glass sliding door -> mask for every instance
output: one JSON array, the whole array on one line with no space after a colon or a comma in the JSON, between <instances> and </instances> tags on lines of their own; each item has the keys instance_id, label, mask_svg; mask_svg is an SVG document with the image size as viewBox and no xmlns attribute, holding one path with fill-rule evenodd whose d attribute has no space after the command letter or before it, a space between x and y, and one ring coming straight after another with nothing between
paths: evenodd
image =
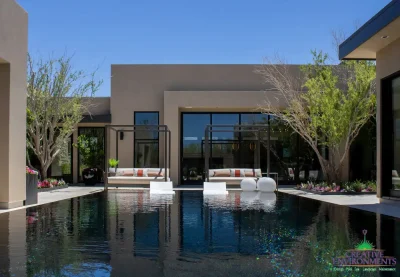
<instances>
[{"instance_id":1,"label":"glass sliding door","mask_svg":"<svg viewBox=\"0 0 400 277\"><path fill-rule=\"evenodd\" d=\"M211 133L211 151L210 155L211 159L210 166L211 169L224 168L233 168L240 163L240 154L241 148L239 144L240 132L235 132L235 127L224 127L222 128L217 128L221 131L226 130L226 132L215 132ZM239 125L240 119L238 113L234 114L229 113L225 114L212 114L211 121L212 125Z\"/></svg>"},{"instance_id":2,"label":"glass sliding door","mask_svg":"<svg viewBox=\"0 0 400 277\"><path fill-rule=\"evenodd\" d=\"M80 151L78 151L78 169L79 179L82 180L82 171L86 168L98 168L104 171L105 169L105 127L78 127L78 136L86 146L87 150L83 153Z\"/></svg>"},{"instance_id":3,"label":"glass sliding door","mask_svg":"<svg viewBox=\"0 0 400 277\"><path fill-rule=\"evenodd\" d=\"M134 119L135 125L143 125L143 127L137 127L134 136L134 168L159 168L159 133L153 129L149 129L146 125L159 125L159 112L134 112Z\"/></svg>"},{"instance_id":4,"label":"glass sliding door","mask_svg":"<svg viewBox=\"0 0 400 277\"><path fill-rule=\"evenodd\" d=\"M393 122L393 148L392 153L393 157L392 178L392 189L396 190L400 190L400 131L400 77L396 77L391 81L392 101L392 106L393 112L392 110Z\"/></svg>"},{"instance_id":5,"label":"glass sliding door","mask_svg":"<svg viewBox=\"0 0 400 277\"><path fill-rule=\"evenodd\" d=\"M181 124L182 128L181 155L181 184L201 184L204 180L204 139L205 129L207 125L211 124L211 115L208 113L182 113L182 119Z\"/></svg>"},{"instance_id":6,"label":"glass sliding door","mask_svg":"<svg viewBox=\"0 0 400 277\"><path fill-rule=\"evenodd\" d=\"M263 173L267 173L267 134L266 130L260 132L260 149L261 150L257 149L258 131L250 129L246 129L250 131L240 133L241 148L240 151L240 162L239 164L241 168L250 168L259 167ZM267 125L269 115L265 114L257 113L250 113L248 114L241 114L241 125ZM260 165L257 166L257 155L258 151L260 151L260 161Z\"/></svg>"}]
</instances>

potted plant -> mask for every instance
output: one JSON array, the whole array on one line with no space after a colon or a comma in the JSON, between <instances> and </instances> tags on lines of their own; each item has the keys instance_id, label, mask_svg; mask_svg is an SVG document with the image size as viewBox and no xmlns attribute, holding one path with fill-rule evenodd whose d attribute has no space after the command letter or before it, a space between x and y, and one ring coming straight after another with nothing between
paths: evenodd
<instances>
[{"instance_id":1,"label":"potted plant","mask_svg":"<svg viewBox=\"0 0 400 277\"><path fill-rule=\"evenodd\" d=\"M110 176L115 176L116 174L116 169L119 163L119 160L113 159L109 159L108 164L109 162L109 172Z\"/></svg>"},{"instance_id":2,"label":"potted plant","mask_svg":"<svg viewBox=\"0 0 400 277\"><path fill-rule=\"evenodd\" d=\"M100 182L103 175L103 171L100 166L104 164L104 157L103 142L95 137L91 137L84 135L80 135L78 138L78 143L73 146L77 147L81 158L80 162L83 167L82 172L82 178L85 185L94 185Z\"/></svg>"},{"instance_id":3,"label":"potted plant","mask_svg":"<svg viewBox=\"0 0 400 277\"><path fill-rule=\"evenodd\" d=\"M38 179L38 172L26 166L26 196L25 205L28 205L37 204L38 200L37 193L38 193L37 189Z\"/></svg>"}]
</instances>

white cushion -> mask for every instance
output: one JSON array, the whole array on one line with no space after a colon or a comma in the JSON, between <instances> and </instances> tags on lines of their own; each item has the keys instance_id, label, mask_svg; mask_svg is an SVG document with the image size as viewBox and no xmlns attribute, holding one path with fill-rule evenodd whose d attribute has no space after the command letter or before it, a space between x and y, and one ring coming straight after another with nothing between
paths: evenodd
<instances>
[{"instance_id":1,"label":"white cushion","mask_svg":"<svg viewBox=\"0 0 400 277\"><path fill-rule=\"evenodd\" d=\"M226 189L226 183L224 182L204 182L203 187L204 188L203 193L206 194L228 194L228 192Z\"/></svg>"},{"instance_id":2,"label":"white cushion","mask_svg":"<svg viewBox=\"0 0 400 277\"><path fill-rule=\"evenodd\" d=\"M150 193L156 193L161 194L165 193L170 194L175 194L175 191L173 191L173 186L172 182L164 182L154 181L150 181Z\"/></svg>"},{"instance_id":3,"label":"white cushion","mask_svg":"<svg viewBox=\"0 0 400 277\"><path fill-rule=\"evenodd\" d=\"M204 182L203 187L204 188L203 193L206 194L227 194L228 192L226 189L226 183L224 182Z\"/></svg>"},{"instance_id":4,"label":"white cushion","mask_svg":"<svg viewBox=\"0 0 400 277\"><path fill-rule=\"evenodd\" d=\"M126 176L117 176L113 177L108 177L108 182L110 185L115 184L125 185L134 184L150 184L151 180L152 181L164 182L165 179L163 178L157 177L144 177ZM168 181L170 181L170 178L167 178Z\"/></svg>"},{"instance_id":5,"label":"white cushion","mask_svg":"<svg viewBox=\"0 0 400 277\"><path fill-rule=\"evenodd\" d=\"M223 169L209 169L209 176L212 177L214 176L215 172L215 171L220 170L229 170L230 172L231 177L234 177L234 170L241 170L241 176L244 177L245 171L253 171L253 169L255 173L255 177L262 177L261 169L244 168L240 169L239 168L235 169L230 169L227 168Z\"/></svg>"},{"instance_id":6,"label":"white cushion","mask_svg":"<svg viewBox=\"0 0 400 277\"><path fill-rule=\"evenodd\" d=\"M242 190L245 191L255 191L256 189L256 182L254 178L245 178L241 181L240 185Z\"/></svg>"}]
</instances>

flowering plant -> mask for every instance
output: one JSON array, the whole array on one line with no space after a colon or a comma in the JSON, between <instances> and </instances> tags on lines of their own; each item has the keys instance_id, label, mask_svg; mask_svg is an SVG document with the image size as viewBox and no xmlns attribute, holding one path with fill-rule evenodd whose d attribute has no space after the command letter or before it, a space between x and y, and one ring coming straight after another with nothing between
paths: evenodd
<instances>
[{"instance_id":1,"label":"flowering plant","mask_svg":"<svg viewBox=\"0 0 400 277\"><path fill-rule=\"evenodd\" d=\"M341 186L334 183L330 185L324 182L319 183L315 184L309 181L307 183L303 183L299 185L297 185L297 189L302 189L319 192L376 192L376 183L372 181L369 181L364 183L358 180L354 182L349 182L345 183Z\"/></svg>"},{"instance_id":2,"label":"flowering plant","mask_svg":"<svg viewBox=\"0 0 400 277\"><path fill-rule=\"evenodd\" d=\"M66 182L65 181L61 179L62 180L52 179L46 179L38 183L38 189L45 188L51 188L61 186L65 186L66 184Z\"/></svg>"},{"instance_id":3,"label":"flowering plant","mask_svg":"<svg viewBox=\"0 0 400 277\"><path fill-rule=\"evenodd\" d=\"M32 169L27 166L26 167L26 174L37 175L38 175L38 172Z\"/></svg>"}]
</instances>

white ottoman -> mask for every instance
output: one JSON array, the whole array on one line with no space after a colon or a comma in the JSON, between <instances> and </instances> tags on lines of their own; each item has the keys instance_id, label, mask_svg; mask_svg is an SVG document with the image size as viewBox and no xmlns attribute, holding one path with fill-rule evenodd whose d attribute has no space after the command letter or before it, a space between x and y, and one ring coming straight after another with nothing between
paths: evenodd
<instances>
[{"instance_id":1,"label":"white ottoman","mask_svg":"<svg viewBox=\"0 0 400 277\"><path fill-rule=\"evenodd\" d=\"M276 183L274 179L267 177L263 177L259 179L257 183L257 189L262 192L274 192L276 189Z\"/></svg>"},{"instance_id":2,"label":"white ottoman","mask_svg":"<svg viewBox=\"0 0 400 277\"><path fill-rule=\"evenodd\" d=\"M252 178L244 178L241 182L240 186L241 186L242 191L255 191L257 186L256 183L256 181Z\"/></svg>"}]
</instances>

